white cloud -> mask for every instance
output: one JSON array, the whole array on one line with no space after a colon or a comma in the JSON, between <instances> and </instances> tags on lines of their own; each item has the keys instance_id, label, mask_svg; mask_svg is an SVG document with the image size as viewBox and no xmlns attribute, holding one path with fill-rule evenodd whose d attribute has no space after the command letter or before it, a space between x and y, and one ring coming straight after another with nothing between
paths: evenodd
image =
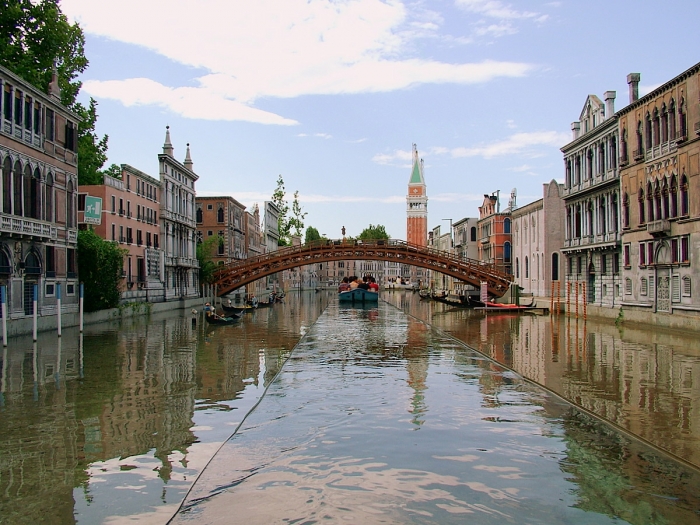
<instances>
[{"instance_id":1,"label":"white cloud","mask_svg":"<svg viewBox=\"0 0 700 525\"><path fill-rule=\"evenodd\" d=\"M206 74L194 79L183 79L184 86L168 86L148 79L94 80L85 82L83 90L92 96L116 99L126 104L156 104L190 118L241 120L284 125L296 124L293 120L253 107L254 102L268 97L289 98L312 94L343 94L393 91L424 83L483 83L499 77L519 77L527 74L533 67L526 63L489 61L453 64L411 56L413 40L436 34L442 21L438 14L419 22L400 0L348 0L341 2L326 0L258 0L246 2L181 0L175 3L164 0L135 1L62 0L62 10L88 33L146 48L177 63L205 70Z\"/></svg>"},{"instance_id":2,"label":"white cloud","mask_svg":"<svg viewBox=\"0 0 700 525\"><path fill-rule=\"evenodd\" d=\"M519 154L525 154L531 157L541 156L541 154L532 149L539 146L552 147L560 147L570 141L570 134L551 131L540 132L520 133L512 135L504 140L482 145L470 147L463 147L452 149L451 153L453 157L469 157L480 156L487 159L500 156Z\"/></svg>"},{"instance_id":3,"label":"white cloud","mask_svg":"<svg viewBox=\"0 0 700 525\"><path fill-rule=\"evenodd\" d=\"M469 11L493 18L504 19L512 19L537 18L541 16L538 13L525 11L518 11L514 9L509 5L497 0L456 0L456 5Z\"/></svg>"}]
</instances>

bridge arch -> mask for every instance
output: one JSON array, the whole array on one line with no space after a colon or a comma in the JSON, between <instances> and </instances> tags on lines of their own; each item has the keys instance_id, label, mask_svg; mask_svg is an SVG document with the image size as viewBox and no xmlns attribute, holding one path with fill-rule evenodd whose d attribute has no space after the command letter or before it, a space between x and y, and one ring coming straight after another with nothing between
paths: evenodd
<instances>
[{"instance_id":1,"label":"bridge arch","mask_svg":"<svg viewBox=\"0 0 700 525\"><path fill-rule=\"evenodd\" d=\"M277 251L246 259L232 262L217 268L214 277L214 283L217 287L219 295L224 295L240 287L270 275L292 268L317 263L348 260L374 260L396 262L437 271L478 287L485 281L490 297L501 297L506 293L512 281L513 276L489 264L485 264L480 261L460 258L451 253L411 244L401 240L392 239L367 241L327 240L316 241L299 246L285 247Z\"/></svg>"}]
</instances>

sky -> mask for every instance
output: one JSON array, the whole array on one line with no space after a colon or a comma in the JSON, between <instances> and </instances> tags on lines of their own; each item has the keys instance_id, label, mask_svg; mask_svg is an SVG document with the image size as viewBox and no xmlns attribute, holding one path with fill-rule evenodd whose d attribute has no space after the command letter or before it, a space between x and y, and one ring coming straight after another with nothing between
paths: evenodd
<instances>
[{"instance_id":1,"label":"sky","mask_svg":"<svg viewBox=\"0 0 700 525\"><path fill-rule=\"evenodd\" d=\"M109 136L108 164L127 164L158 178L157 155L161 152L168 125L177 160L184 161L187 143L199 178L194 189L202 196L230 195L249 208L271 198L281 174L290 207L296 191L308 225L330 238L340 238L342 226L353 237L370 225L383 225L392 238L406 239L406 199L413 143L423 161L428 200L428 228L449 229L449 221L476 216L485 194L500 192L502 210L515 189L517 207L542 198L543 185L554 179L563 182L563 159L560 148L571 141L571 123L578 120L587 96L616 90L615 111L629 104L627 73L641 73L640 95L644 95L699 62L697 23L700 18L700 2L672 0L663 2L611 1L387 0L61 0L62 11L84 29L89 67L80 77L83 83L79 101L98 101L98 134Z\"/></svg>"}]
</instances>

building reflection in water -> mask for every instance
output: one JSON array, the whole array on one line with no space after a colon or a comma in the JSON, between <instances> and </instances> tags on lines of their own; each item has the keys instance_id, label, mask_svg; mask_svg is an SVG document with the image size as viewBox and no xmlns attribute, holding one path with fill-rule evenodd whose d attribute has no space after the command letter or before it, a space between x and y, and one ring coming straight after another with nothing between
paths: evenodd
<instances>
[{"instance_id":1,"label":"building reflection in water","mask_svg":"<svg viewBox=\"0 0 700 525\"><path fill-rule=\"evenodd\" d=\"M487 313L477 310L457 309L433 302L420 301L412 294L397 296L386 294L390 301L418 318L422 318L529 379L546 387L573 403L586 409L683 460L700 467L700 389L696 380L700 381L700 346L697 335L636 327L617 328L614 323L578 320L561 316L546 316L505 313Z\"/></svg>"},{"instance_id":2,"label":"building reflection in water","mask_svg":"<svg viewBox=\"0 0 700 525\"><path fill-rule=\"evenodd\" d=\"M3 348L0 380L0 521L16 524L41 522L50 508L56 523L99 523L113 515L138 515L162 505L177 505L213 451L209 443L221 443L233 432L235 420L223 421L219 428L209 428L197 421L216 411L231 412L239 420L261 392L260 383L268 383L275 375L304 330L314 322L327 301L295 299L277 309L261 310L236 326L210 327L201 319L194 327L189 313L174 312L87 326L83 337L74 329L65 329L61 339L54 333L40 333L38 343L32 344L31 338L17 338ZM246 389L253 389L244 404L241 400Z\"/></svg>"}]
</instances>

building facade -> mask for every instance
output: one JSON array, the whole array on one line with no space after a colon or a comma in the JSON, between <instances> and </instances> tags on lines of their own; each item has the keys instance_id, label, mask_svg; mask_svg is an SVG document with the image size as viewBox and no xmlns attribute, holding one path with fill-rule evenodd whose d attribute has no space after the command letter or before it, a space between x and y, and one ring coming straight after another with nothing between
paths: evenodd
<instances>
[{"instance_id":1,"label":"building facade","mask_svg":"<svg viewBox=\"0 0 700 525\"><path fill-rule=\"evenodd\" d=\"M623 303L627 317L664 323L680 323L684 317L696 322L700 307L700 273L698 269L700 253L700 181L699 169L700 147L700 63L642 97L638 97L639 74L629 74L630 105L618 112L621 148L620 179L622 198L622 259Z\"/></svg>"},{"instance_id":2,"label":"building facade","mask_svg":"<svg viewBox=\"0 0 700 525\"><path fill-rule=\"evenodd\" d=\"M200 296L199 275L199 266L196 256L195 183L199 176L194 172L188 143L185 160L182 164L173 157L174 149L170 139L169 128L166 128L166 136L162 154L158 154L161 188L161 247L164 253L164 272L165 300L194 298Z\"/></svg>"},{"instance_id":3,"label":"building facade","mask_svg":"<svg viewBox=\"0 0 700 525\"><path fill-rule=\"evenodd\" d=\"M104 174L102 185L80 185L79 190L78 218L81 228L88 226L83 222L85 196L98 197L102 199L102 210L100 223L91 226L97 235L106 240L118 243L120 248L126 250L120 287L122 303L131 302L159 302L165 300L163 276L164 260L160 244L160 181L127 164L121 164L121 180Z\"/></svg>"},{"instance_id":4,"label":"building facade","mask_svg":"<svg viewBox=\"0 0 700 525\"><path fill-rule=\"evenodd\" d=\"M77 266L77 133L79 118L60 104L60 92L55 74L49 87L49 93L45 94L7 69L0 67L0 167L3 173L0 188L0 284L6 292L7 317L13 320L34 315L34 290L37 290L37 315L56 315L59 292L62 312L77 312L79 298Z\"/></svg>"},{"instance_id":5,"label":"building facade","mask_svg":"<svg viewBox=\"0 0 700 525\"><path fill-rule=\"evenodd\" d=\"M621 247L619 153L619 141L618 120L614 111L615 91L607 91L604 95L604 102L594 95L588 95L578 120L572 124L573 140L561 149L564 155L565 173L564 196L566 211L566 234L562 251L566 259L566 275L567 289L572 297L578 297L590 304L605 307L619 306L621 301L620 270Z\"/></svg>"},{"instance_id":6,"label":"building facade","mask_svg":"<svg viewBox=\"0 0 700 525\"><path fill-rule=\"evenodd\" d=\"M491 264L508 273L512 273L512 249L510 207L501 213L499 195L496 191L492 195L485 194L483 204L479 208L480 216L477 225L479 236L479 260L485 263Z\"/></svg>"},{"instance_id":7,"label":"building facade","mask_svg":"<svg viewBox=\"0 0 700 525\"><path fill-rule=\"evenodd\" d=\"M245 206L230 196L210 197L201 197L196 197L197 244L210 237L219 236L219 243L212 255L212 259L219 264L229 263L233 261L247 258L246 223Z\"/></svg>"},{"instance_id":8,"label":"building facade","mask_svg":"<svg viewBox=\"0 0 700 525\"><path fill-rule=\"evenodd\" d=\"M564 261L561 250L564 245L564 185L553 180L543 186L543 198L511 211L514 281L521 288L524 295L539 297L563 296L566 292L564 278Z\"/></svg>"}]
</instances>

